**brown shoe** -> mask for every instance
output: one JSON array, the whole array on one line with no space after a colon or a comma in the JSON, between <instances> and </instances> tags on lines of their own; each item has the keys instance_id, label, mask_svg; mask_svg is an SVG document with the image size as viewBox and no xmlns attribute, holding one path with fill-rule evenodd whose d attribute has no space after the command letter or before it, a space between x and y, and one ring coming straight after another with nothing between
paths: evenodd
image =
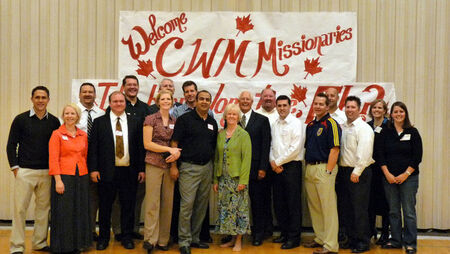
<instances>
[{"instance_id":1,"label":"brown shoe","mask_svg":"<svg viewBox=\"0 0 450 254\"><path fill-rule=\"evenodd\" d=\"M337 254L337 252L334 252L330 251L324 247L325 248L323 248L319 250L314 251L313 254Z\"/></svg>"},{"instance_id":2,"label":"brown shoe","mask_svg":"<svg viewBox=\"0 0 450 254\"><path fill-rule=\"evenodd\" d=\"M318 248L323 246L321 245L315 241L313 240L309 242L303 244L304 247L309 248Z\"/></svg>"}]
</instances>

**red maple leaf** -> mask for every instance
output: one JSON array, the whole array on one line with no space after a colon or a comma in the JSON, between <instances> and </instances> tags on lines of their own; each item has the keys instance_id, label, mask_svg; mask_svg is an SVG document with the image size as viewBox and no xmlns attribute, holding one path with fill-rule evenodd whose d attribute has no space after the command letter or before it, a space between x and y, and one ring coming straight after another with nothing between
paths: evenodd
<instances>
[{"instance_id":1,"label":"red maple leaf","mask_svg":"<svg viewBox=\"0 0 450 254\"><path fill-rule=\"evenodd\" d=\"M307 89L306 85L303 89L299 84L298 88L295 84L293 84L294 88L293 87L291 97L296 99L300 102L303 102L306 108L306 106L307 106L304 100L306 99Z\"/></svg>"},{"instance_id":2,"label":"red maple leaf","mask_svg":"<svg viewBox=\"0 0 450 254\"><path fill-rule=\"evenodd\" d=\"M237 37L240 32L245 33L245 32L253 29L254 25L252 23L251 25L250 15L250 13L247 17L243 16L241 19L239 16L236 18L236 29L238 29L239 30L235 37Z\"/></svg>"},{"instance_id":3,"label":"red maple leaf","mask_svg":"<svg viewBox=\"0 0 450 254\"><path fill-rule=\"evenodd\" d=\"M142 60L138 60L138 65L139 69L136 70L137 74L147 77L150 75L151 76L155 79L157 78L150 73L154 71L152 64L152 61L149 59L148 61Z\"/></svg>"},{"instance_id":4,"label":"red maple leaf","mask_svg":"<svg viewBox=\"0 0 450 254\"><path fill-rule=\"evenodd\" d=\"M304 62L305 66L305 70L303 71L307 72L306 76L304 78L305 80L309 73L310 74L313 76L313 75L322 71L322 67L317 66L320 64L319 59L319 57L318 56L315 60L314 58L311 60L307 58L306 59Z\"/></svg>"}]
</instances>

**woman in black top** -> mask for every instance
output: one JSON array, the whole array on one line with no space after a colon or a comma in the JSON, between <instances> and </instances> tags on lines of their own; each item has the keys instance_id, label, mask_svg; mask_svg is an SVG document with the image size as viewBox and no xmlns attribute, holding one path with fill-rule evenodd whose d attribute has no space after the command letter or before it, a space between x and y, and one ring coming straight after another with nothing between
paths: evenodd
<instances>
[{"instance_id":1,"label":"woman in black top","mask_svg":"<svg viewBox=\"0 0 450 254\"><path fill-rule=\"evenodd\" d=\"M377 159L385 176L384 187L389 206L389 214L391 230L391 239L382 247L386 249L399 248L405 245L406 253L411 254L416 252L417 242L417 224L415 207L418 184L419 165L422 159L422 155L423 151L421 138L417 129L412 126L410 122L408 112L405 104L401 102L395 102L391 108L391 119L388 126L381 131L380 139L377 145ZM402 217L401 210L403 210L404 222L404 228L402 233Z\"/></svg>"},{"instance_id":2,"label":"woman in black top","mask_svg":"<svg viewBox=\"0 0 450 254\"><path fill-rule=\"evenodd\" d=\"M376 222L376 216L378 215L382 216L382 228L381 235L376 244L378 245L382 245L386 244L389 238L389 209L384 190L383 183L384 176L379 163L376 161L370 166L372 169L372 173L370 197L369 218L369 224L372 229L372 234L376 240L377 235ZM374 150L375 150L381 131L382 130L387 127L388 120L387 115L388 110L386 102L380 98L371 103L369 110L369 116L373 119L367 123L373 128L375 136L374 143ZM375 152L374 152L373 155L375 161Z\"/></svg>"}]
</instances>

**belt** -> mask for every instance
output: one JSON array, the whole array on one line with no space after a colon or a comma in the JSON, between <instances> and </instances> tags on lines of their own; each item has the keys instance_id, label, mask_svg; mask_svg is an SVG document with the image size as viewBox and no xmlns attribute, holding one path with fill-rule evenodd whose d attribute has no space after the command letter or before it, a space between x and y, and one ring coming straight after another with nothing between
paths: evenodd
<instances>
[{"instance_id":1,"label":"belt","mask_svg":"<svg viewBox=\"0 0 450 254\"><path fill-rule=\"evenodd\" d=\"M205 165L209 162L211 161L210 160L206 161L181 161L184 162L192 164L201 165Z\"/></svg>"},{"instance_id":2,"label":"belt","mask_svg":"<svg viewBox=\"0 0 450 254\"><path fill-rule=\"evenodd\" d=\"M325 163L325 164L328 162L322 161L312 161L310 162L306 162L307 165L315 165Z\"/></svg>"}]
</instances>

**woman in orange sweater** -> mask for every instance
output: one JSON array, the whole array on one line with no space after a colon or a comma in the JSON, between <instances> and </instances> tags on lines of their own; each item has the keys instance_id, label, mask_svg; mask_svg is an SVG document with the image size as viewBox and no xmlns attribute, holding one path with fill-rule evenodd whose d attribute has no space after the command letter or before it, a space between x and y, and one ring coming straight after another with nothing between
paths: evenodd
<instances>
[{"instance_id":1,"label":"woman in orange sweater","mask_svg":"<svg viewBox=\"0 0 450 254\"><path fill-rule=\"evenodd\" d=\"M85 249L90 247L92 242L92 232L90 228L89 207L89 178L86 161L88 145L87 134L76 127L81 115L80 109L74 104L69 104L64 107L62 117L64 122L59 129L54 131L49 142L49 174L53 176L52 182L51 205L51 216L50 245L52 253L79 253Z\"/></svg>"}]
</instances>

